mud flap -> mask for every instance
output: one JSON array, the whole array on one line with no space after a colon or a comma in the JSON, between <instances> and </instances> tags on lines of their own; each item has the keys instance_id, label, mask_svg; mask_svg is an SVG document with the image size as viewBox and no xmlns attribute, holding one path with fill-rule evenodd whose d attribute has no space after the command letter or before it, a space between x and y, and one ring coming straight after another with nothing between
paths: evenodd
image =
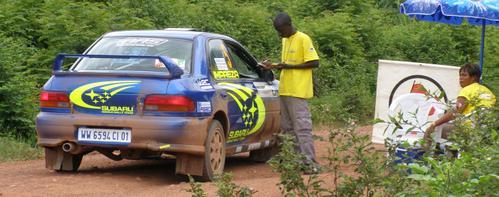
<instances>
[{"instance_id":1,"label":"mud flap","mask_svg":"<svg viewBox=\"0 0 499 197\"><path fill-rule=\"evenodd\" d=\"M263 163L268 161L269 160L275 155L279 153L279 148L276 144L269 147L262 149L250 151L250 157L249 155L250 160Z\"/></svg>"},{"instance_id":2,"label":"mud flap","mask_svg":"<svg viewBox=\"0 0 499 197\"><path fill-rule=\"evenodd\" d=\"M77 171L77 170L81 163L81 156L79 155L73 155L69 153L67 153L58 148L45 148L45 154L46 168L50 170L63 171Z\"/></svg>"},{"instance_id":3,"label":"mud flap","mask_svg":"<svg viewBox=\"0 0 499 197\"><path fill-rule=\"evenodd\" d=\"M176 156L176 169L175 173L178 174L182 174L187 175L189 174L195 176L201 176L203 175L204 159L202 156L198 156L185 154L180 154Z\"/></svg>"}]
</instances>

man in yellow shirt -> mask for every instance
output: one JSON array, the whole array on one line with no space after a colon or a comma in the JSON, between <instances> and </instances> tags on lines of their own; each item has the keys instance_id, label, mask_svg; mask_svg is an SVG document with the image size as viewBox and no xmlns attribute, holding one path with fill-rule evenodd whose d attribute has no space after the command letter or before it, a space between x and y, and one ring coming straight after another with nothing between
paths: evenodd
<instances>
[{"instance_id":1,"label":"man in yellow shirt","mask_svg":"<svg viewBox=\"0 0 499 197\"><path fill-rule=\"evenodd\" d=\"M319 58L311 40L309 36L296 30L292 24L290 16L286 13L279 13L274 19L273 24L275 29L282 38L282 50L280 63L272 63L266 59L260 64L267 68L276 68L281 70L279 89L281 108L281 128L283 132L291 134L295 136L297 144L296 149L306 157L304 163L311 166L311 170L306 173L318 173L320 169L317 163L312 135L312 122L307 100L313 97L313 88L312 69L319 66Z\"/></svg>"},{"instance_id":2,"label":"man in yellow shirt","mask_svg":"<svg viewBox=\"0 0 499 197\"><path fill-rule=\"evenodd\" d=\"M467 116L471 114L477 107L481 107L490 108L494 106L496 101L495 95L486 87L480 84L479 83L481 72L479 66L475 64L466 64L460 68L459 75L459 83L462 88L460 91L457 99L455 111L463 115ZM454 110L450 110L440 118L433 122L426 130L425 135L425 139L429 140L431 135L430 134L434 131L435 127L441 125L450 121L454 119L455 117L452 111ZM449 127L443 129L442 134L442 138L447 138L448 134L452 128L452 126L447 126Z\"/></svg>"}]
</instances>

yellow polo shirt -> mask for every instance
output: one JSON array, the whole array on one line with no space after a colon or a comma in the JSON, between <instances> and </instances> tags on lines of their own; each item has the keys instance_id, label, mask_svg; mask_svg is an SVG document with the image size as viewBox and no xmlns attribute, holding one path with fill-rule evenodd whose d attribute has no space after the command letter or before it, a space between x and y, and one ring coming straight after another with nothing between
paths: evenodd
<instances>
[{"instance_id":1,"label":"yellow polo shirt","mask_svg":"<svg viewBox=\"0 0 499 197\"><path fill-rule=\"evenodd\" d=\"M309 36L301 32L298 31L290 37L282 39L282 48L281 61L289 65L298 65L310 61L319 60L318 55ZM280 75L279 94L282 96L289 96L307 99L313 97L313 91L312 68L308 69L283 69Z\"/></svg>"},{"instance_id":2,"label":"yellow polo shirt","mask_svg":"<svg viewBox=\"0 0 499 197\"><path fill-rule=\"evenodd\" d=\"M458 97L463 97L467 99L468 100L468 104L461 114L466 115L467 115L473 112L477 106L486 107L488 108L493 107L496 101L495 95L486 87L478 83L473 83L461 89L459 93ZM478 102L474 104L473 103L473 102ZM476 101L472 101L475 100L476 98Z\"/></svg>"}]
</instances>

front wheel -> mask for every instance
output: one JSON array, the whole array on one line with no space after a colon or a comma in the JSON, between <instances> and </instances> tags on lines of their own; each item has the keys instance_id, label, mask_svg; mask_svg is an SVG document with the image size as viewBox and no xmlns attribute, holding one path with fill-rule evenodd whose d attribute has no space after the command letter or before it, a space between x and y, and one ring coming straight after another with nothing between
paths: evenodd
<instances>
[{"instance_id":1,"label":"front wheel","mask_svg":"<svg viewBox=\"0 0 499 197\"><path fill-rule=\"evenodd\" d=\"M216 175L223 173L225 162L226 153L225 150L225 140L224 131L221 123L217 120L213 120L213 121L208 132L208 135L205 141L205 155L204 162L203 175L201 179L209 181L213 181Z\"/></svg>"}]
</instances>

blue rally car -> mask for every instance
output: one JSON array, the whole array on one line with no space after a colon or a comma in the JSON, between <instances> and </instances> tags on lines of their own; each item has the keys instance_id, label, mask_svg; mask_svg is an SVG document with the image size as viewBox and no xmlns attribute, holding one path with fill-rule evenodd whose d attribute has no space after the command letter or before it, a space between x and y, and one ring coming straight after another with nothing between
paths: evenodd
<instances>
[{"instance_id":1,"label":"blue rally car","mask_svg":"<svg viewBox=\"0 0 499 197\"><path fill-rule=\"evenodd\" d=\"M275 135L279 130L279 114L278 81L274 79L272 72L260 68L255 58L236 41L229 37L218 34L178 29L123 31L107 33L90 46L83 55L61 54L57 56L53 68L53 75L45 84L40 94L40 112L36 119L36 127L39 145L45 148L46 168L58 171L77 171L84 155L95 150L114 160L156 158L176 158L176 174L192 174L203 180L213 180L215 174L223 172L226 156L249 151L251 160L266 161L275 153ZM62 69L64 61L67 57L76 60L68 69Z\"/></svg>"}]
</instances>

